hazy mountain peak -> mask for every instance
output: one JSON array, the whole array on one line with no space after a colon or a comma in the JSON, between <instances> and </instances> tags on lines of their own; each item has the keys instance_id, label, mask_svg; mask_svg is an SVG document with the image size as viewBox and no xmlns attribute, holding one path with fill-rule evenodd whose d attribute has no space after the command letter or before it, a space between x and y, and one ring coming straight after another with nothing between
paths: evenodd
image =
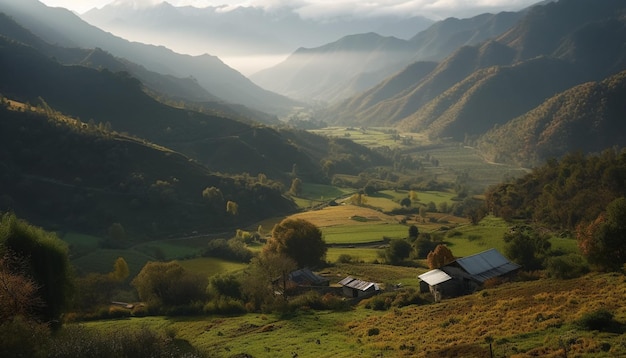
<instances>
[{"instance_id":1,"label":"hazy mountain peak","mask_svg":"<svg viewBox=\"0 0 626 358\"><path fill-rule=\"evenodd\" d=\"M110 6L119 7L129 7L136 10L137 9L148 8L153 7L162 3L165 3L161 0L116 0L110 4Z\"/></svg>"}]
</instances>

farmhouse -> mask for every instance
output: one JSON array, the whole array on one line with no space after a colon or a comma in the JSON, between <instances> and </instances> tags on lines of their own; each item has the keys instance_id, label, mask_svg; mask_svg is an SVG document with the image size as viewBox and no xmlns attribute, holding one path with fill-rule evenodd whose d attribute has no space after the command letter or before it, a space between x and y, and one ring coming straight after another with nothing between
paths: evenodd
<instances>
[{"instance_id":1,"label":"farmhouse","mask_svg":"<svg viewBox=\"0 0 626 358\"><path fill-rule=\"evenodd\" d=\"M496 250L492 249L473 255L457 259L437 269L432 270L418 276L421 280L420 284L420 288L422 292L430 291L437 301L444 297L453 297L472 292L482 286L486 280L498 277L505 277L513 274L518 271L521 266L511 262Z\"/></svg>"},{"instance_id":2,"label":"farmhouse","mask_svg":"<svg viewBox=\"0 0 626 358\"><path fill-rule=\"evenodd\" d=\"M376 294L380 292L380 288L378 284L371 282L363 281L349 276L338 282L342 287L342 292L346 297L355 298L363 298L371 296Z\"/></svg>"}]
</instances>

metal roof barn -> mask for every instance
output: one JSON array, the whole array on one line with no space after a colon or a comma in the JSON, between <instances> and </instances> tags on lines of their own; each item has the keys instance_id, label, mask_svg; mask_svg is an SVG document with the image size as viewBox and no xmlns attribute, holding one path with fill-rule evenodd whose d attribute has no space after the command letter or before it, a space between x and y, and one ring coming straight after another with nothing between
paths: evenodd
<instances>
[{"instance_id":1,"label":"metal roof barn","mask_svg":"<svg viewBox=\"0 0 626 358\"><path fill-rule=\"evenodd\" d=\"M420 280L425 281L429 286L434 286L452 279L452 277L443 271L438 269L434 269L418 276Z\"/></svg>"},{"instance_id":2,"label":"metal roof barn","mask_svg":"<svg viewBox=\"0 0 626 358\"><path fill-rule=\"evenodd\" d=\"M492 249L473 255L457 259L455 262L457 264L477 281L481 282L481 283L491 278L501 276L519 269L521 266L511 262L502 255L496 250L496 249Z\"/></svg>"}]
</instances>

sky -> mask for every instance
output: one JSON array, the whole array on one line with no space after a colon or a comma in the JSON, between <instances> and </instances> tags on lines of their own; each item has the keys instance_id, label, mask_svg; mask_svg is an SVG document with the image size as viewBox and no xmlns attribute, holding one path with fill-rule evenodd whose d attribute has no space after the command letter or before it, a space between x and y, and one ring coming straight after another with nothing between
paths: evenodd
<instances>
[{"instance_id":1,"label":"sky","mask_svg":"<svg viewBox=\"0 0 626 358\"><path fill-rule=\"evenodd\" d=\"M540 0L167 0L170 4L177 6L190 5L198 7L217 6L252 6L270 9L275 8L290 7L304 18L315 18L345 15L367 16L373 14L387 14L422 15L436 20L451 16L464 17L470 14L476 14L484 12L494 12L508 10L519 10ZM100 8L110 3L118 1L135 4L141 6L162 2L162 0L39 0L49 6L63 7L81 14L95 7Z\"/></svg>"}]
</instances>

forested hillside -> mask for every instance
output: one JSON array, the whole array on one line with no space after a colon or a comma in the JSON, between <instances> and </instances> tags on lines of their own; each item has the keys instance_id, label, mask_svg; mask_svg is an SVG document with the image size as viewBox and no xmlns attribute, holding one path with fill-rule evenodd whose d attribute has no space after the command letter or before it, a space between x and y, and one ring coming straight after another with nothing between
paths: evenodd
<instances>
[{"instance_id":1,"label":"forested hillside","mask_svg":"<svg viewBox=\"0 0 626 358\"><path fill-rule=\"evenodd\" d=\"M283 213L293 210L293 204L282 196L282 184L265 179L247 176L229 177L212 173L203 166L176 152L113 132L108 126L82 123L65 117L43 105L38 107L24 106L4 99L1 114L3 119L0 123L2 176L1 211L11 210L41 225L62 230L72 230L106 236L109 226L119 222L128 234L136 238L146 239L188 232L225 229L237 223L258 220L270 212ZM238 203L238 213L227 213L227 201ZM204 195L204 190L212 187L215 195Z\"/></svg>"},{"instance_id":2,"label":"forested hillside","mask_svg":"<svg viewBox=\"0 0 626 358\"><path fill-rule=\"evenodd\" d=\"M576 0L562 0L530 8L518 22L506 33L476 46L461 47L428 72L415 70L428 68L423 65L414 64L361 95L346 100L331 108L325 114L339 123L372 126L384 125L427 134L432 138L451 138L458 141L472 141L482 134L532 110L557 94L588 81L600 81L626 68L623 39L626 34L626 23L623 16L626 6L623 2L615 0L603 0L595 2ZM569 145L551 154L560 155L577 148L573 142ZM577 131L575 136L584 136L585 133ZM502 152L508 151L508 147L501 147Z\"/></svg>"},{"instance_id":3,"label":"forested hillside","mask_svg":"<svg viewBox=\"0 0 626 358\"><path fill-rule=\"evenodd\" d=\"M622 147L626 142L626 124L624 120L626 113L626 72L621 72L600 82L589 82L575 87L551 98L533 110L499 127L490 130L478 140L477 144L483 154L492 161L511 163L531 167L551 158L557 158L573 149L588 153L599 152L607 148L615 146Z\"/></svg>"}]
</instances>

